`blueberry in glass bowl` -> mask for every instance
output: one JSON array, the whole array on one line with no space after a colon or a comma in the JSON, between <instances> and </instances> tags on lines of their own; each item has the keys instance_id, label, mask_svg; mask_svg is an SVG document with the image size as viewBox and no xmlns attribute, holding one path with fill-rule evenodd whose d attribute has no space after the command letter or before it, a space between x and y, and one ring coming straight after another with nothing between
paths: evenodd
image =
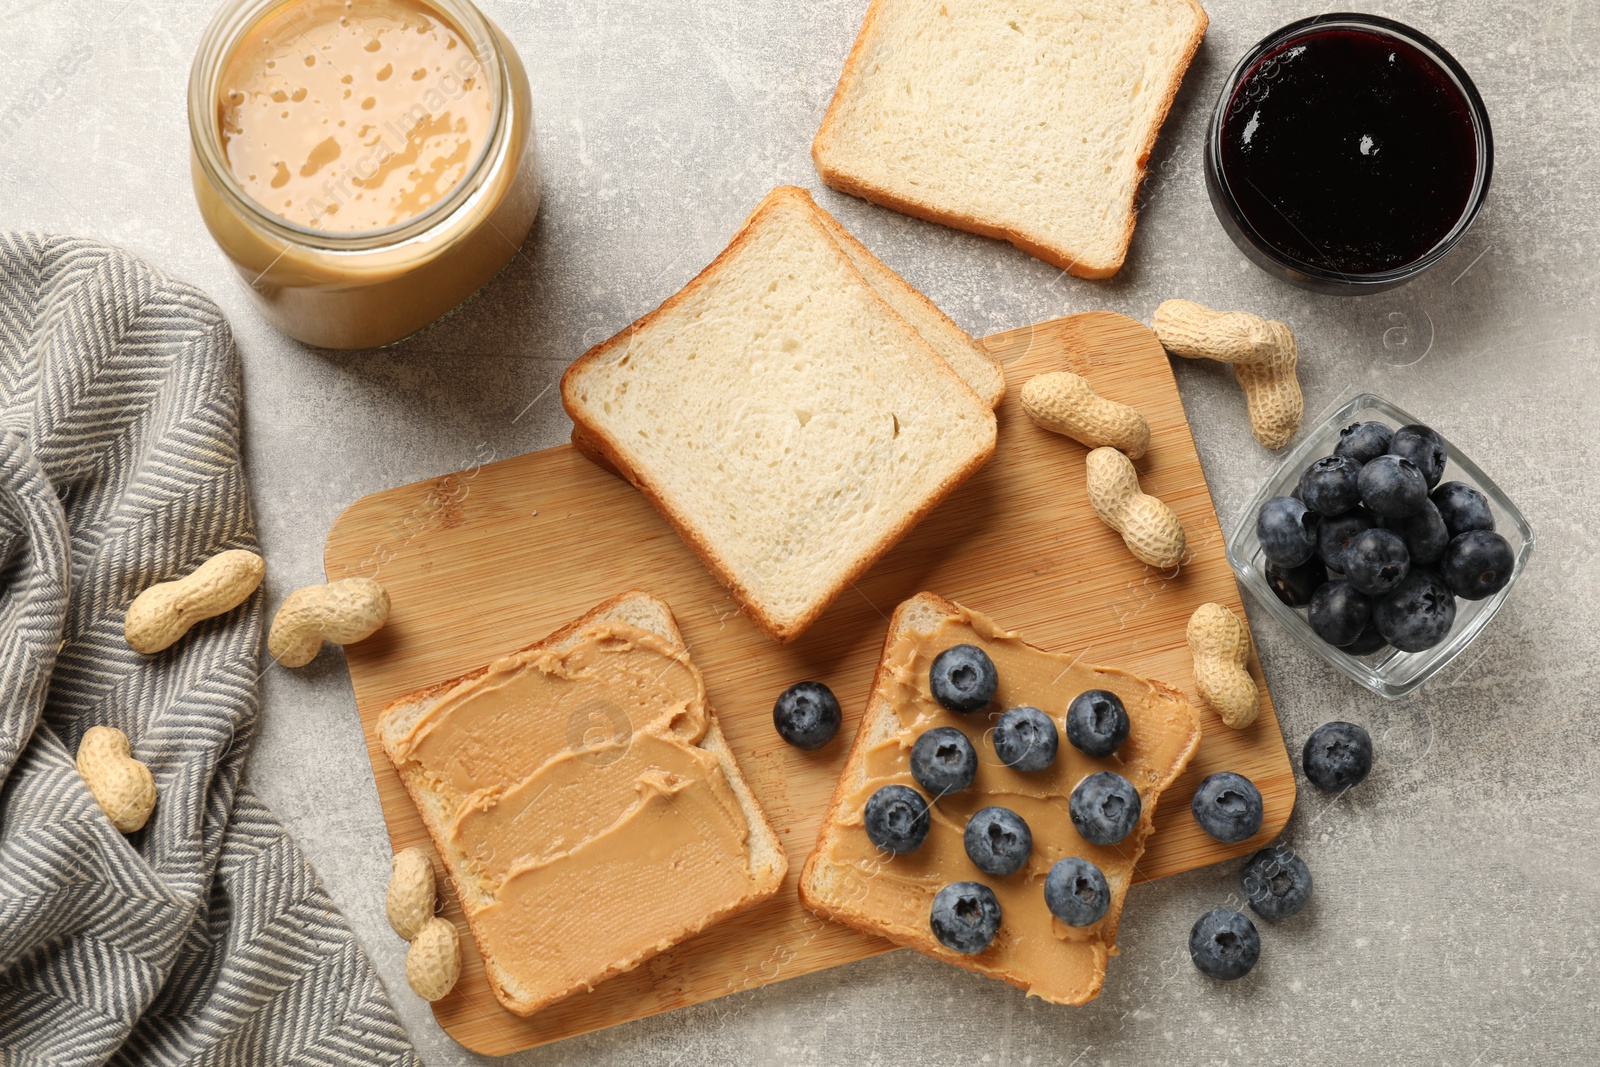
<instances>
[{"instance_id":1,"label":"blueberry in glass bowl","mask_svg":"<svg viewBox=\"0 0 1600 1067\"><path fill-rule=\"evenodd\" d=\"M1369 394L1350 400L1313 429L1281 463L1242 514L1228 544L1228 558L1240 582L1264 608L1339 672L1391 700L1412 692L1459 655L1481 633L1506 600L1529 559L1536 539L1527 522L1506 494L1448 438L1448 427L1419 418ZM1331 455L1357 463L1357 505L1334 516L1318 512L1297 496L1309 470ZM1325 464L1312 479L1326 481L1329 509L1346 502L1347 468L1342 464ZM1315 544L1312 554L1296 563L1307 544L1302 530ZM1263 544L1263 524L1272 545Z\"/></svg>"}]
</instances>

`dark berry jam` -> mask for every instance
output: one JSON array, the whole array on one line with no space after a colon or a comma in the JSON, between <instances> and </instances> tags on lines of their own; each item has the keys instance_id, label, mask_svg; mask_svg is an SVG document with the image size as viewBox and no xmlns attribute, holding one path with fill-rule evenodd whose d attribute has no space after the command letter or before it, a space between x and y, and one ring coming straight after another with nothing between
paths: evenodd
<instances>
[{"instance_id":1,"label":"dark berry jam","mask_svg":"<svg viewBox=\"0 0 1600 1067\"><path fill-rule=\"evenodd\" d=\"M1374 31L1345 28L1311 29L1268 51L1245 72L1229 101L1220 130L1221 174L1240 214L1260 240L1291 262L1342 275L1369 275L1398 270L1423 258L1449 236L1471 207L1479 163L1472 108L1459 85L1439 63L1409 42Z\"/></svg>"}]
</instances>

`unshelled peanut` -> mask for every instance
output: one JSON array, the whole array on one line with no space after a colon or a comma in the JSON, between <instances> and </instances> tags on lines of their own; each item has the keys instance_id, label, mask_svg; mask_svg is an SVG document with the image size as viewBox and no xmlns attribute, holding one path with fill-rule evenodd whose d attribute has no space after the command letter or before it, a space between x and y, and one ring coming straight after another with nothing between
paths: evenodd
<instances>
[{"instance_id":1,"label":"unshelled peanut","mask_svg":"<svg viewBox=\"0 0 1600 1067\"><path fill-rule=\"evenodd\" d=\"M393 930L402 938L408 941L413 940L424 924L434 917L436 894L435 874L431 862L425 852L412 846L394 855L392 862L392 872L386 895L386 916Z\"/></svg>"},{"instance_id":2,"label":"unshelled peanut","mask_svg":"<svg viewBox=\"0 0 1600 1067\"><path fill-rule=\"evenodd\" d=\"M1172 509L1155 497L1142 492L1134 466L1127 456L1114 448L1100 447L1090 452L1086 459L1088 499L1095 513L1104 523L1120 534L1131 553L1143 563L1165 570L1177 567L1182 561L1186 548L1186 537L1180 520Z\"/></svg>"},{"instance_id":3,"label":"unshelled peanut","mask_svg":"<svg viewBox=\"0 0 1600 1067\"><path fill-rule=\"evenodd\" d=\"M1263 446L1276 450L1287 444L1298 430L1303 414L1304 401L1296 373L1299 348L1287 324L1242 312L1219 312L1188 300L1168 300L1158 307L1151 325L1166 351L1182 357L1207 359L1231 364L1245 395L1253 434Z\"/></svg>"},{"instance_id":4,"label":"unshelled peanut","mask_svg":"<svg viewBox=\"0 0 1600 1067\"><path fill-rule=\"evenodd\" d=\"M1245 622L1222 604L1206 603L1198 607L1187 624L1186 636L1193 660L1196 685L1201 695L1212 706L1227 727L1242 729L1256 721L1259 704L1259 692L1246 666L1252 647L1250 632Z\"/></svg>"},{"instance_id":5,"label":"unshelled peanut","mask_svg":"<svg viewBox=\"0 0 1600 1067\"><path fill-rule=\"evenodd\" d=\"M355 577L297 590L286 599L275 616L268 638L268 651L281 665L292 668L303 666L315 658L325 640L344 645L364 640L383 626L387 620L390 608L389 595L379 583L367 577Z\"/></svg>"},{"instance_id":6,"label":"unshelled peanut","mask_svg":"<svg viewBox=\"0 0 1600 1067\"><path fill-rule=\"evenodd\" d=\"M454 923L438 917L426 920L412 940L406 958L406 973L408 982L417 995L430 1002L439 1001L450 992L459 978L460 968L459 936Z\"/></svg>"},{"instance_id":7,"label":"unshelled peanut","mask_svg":"<svg viewBox=\"0 0 1600 1067\"><path fill-rule=\"evenodd\" d=\"M1101 397L1085 378L1070 372L1048 372L1034 377L1025 384L1020 395L1022 407L1035 422L1044 428L1071 438L1090 448L1109 446L1136 460L1144 455L1150 440L1150 430L1147 422L1135 408Z\"/></svg>"},{"instance_id":8,"label":"unshelled peanut","mask_svg":"<svg viewBox=\"0 0 1600 1067\"><path fill-rule=\"evenodd\" d=\"M129 739L120 729L95 725L87 730L80 741L75 765L95 799L117 829L124 833L134 833L145 826L156 804L157 794L153 777L146 765L132 757Z\"/></svg>"},{"instance_id":9,"label":"unshelled peanut","mask_svg":"<svg viewBox=\"0 0 1600 1067\"><path fill-rule=\"evenodd\" d=\"M213 556L185 577L151 586L139 594L130 605L125 618L124 635L129 646L139 653L153 654L170 647L199 622L227 612L246 600L261 583L265 572L265 562L257 553L246 550L228 550Z\"/></svg>"}]
</instances>

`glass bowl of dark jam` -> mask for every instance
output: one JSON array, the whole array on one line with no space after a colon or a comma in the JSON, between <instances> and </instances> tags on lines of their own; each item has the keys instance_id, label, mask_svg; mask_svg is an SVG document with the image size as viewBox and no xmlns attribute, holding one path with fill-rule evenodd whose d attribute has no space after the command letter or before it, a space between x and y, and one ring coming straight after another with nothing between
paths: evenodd
<instances>
[{"instance_id":1,"label":"glass bowl of dark jam","mask_svg":"<svg viewBox=\"0 0 1600 1067\"><path fill-rule=\"evenodd\" d=\"M1210 126L1206 163L1207 189L1218 217L1242 252L1267 271L1305 289L1332 294L1378 292L1404 284L1448 254L1472 223L1488 191L1492 170L1492 135L1484 104L1467 73L1441 46L1412 28L1378 16L1340 13L1313 17L1285 26L1256 45L1236 66L1223 88Z\"/></svg>"}]
</instances>

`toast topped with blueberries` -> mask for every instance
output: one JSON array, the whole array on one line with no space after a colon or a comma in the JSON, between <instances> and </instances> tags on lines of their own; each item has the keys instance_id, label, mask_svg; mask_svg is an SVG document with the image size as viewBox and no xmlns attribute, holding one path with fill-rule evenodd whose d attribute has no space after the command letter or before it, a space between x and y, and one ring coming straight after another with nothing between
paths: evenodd
<instances>
[{"instance_id":1,"label":"toast topped with blueberries","mask_svg":"<svg viewBox=\"0 0 1600 1067\"><path fill-rule=\"evenodd\" d=\"M1200 719L1181 693L1164 684L1034 647L975 611L925 592L901 604L893 616L865 714L800 883L801 901L818 914L1018 987L1055 1004L1082 1004L1099 995L1123 906L1162 792L1180 775L1200 743Z\"/></svg>"}]
</instances>

